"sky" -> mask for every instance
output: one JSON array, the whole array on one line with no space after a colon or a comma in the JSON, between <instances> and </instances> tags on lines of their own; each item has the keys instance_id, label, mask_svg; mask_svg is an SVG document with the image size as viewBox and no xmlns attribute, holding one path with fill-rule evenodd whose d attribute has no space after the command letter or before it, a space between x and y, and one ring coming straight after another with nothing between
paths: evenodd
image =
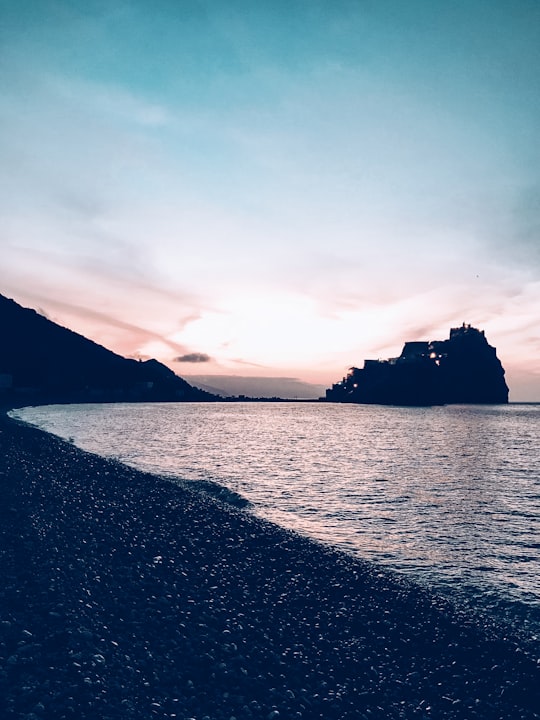
<instances>
[{"instance_id":1,"label":"sky","mask_svg":"<svg viewBox=\"0 0 540 720\"><path fill-rule=\"evenodd\" d=\"M540 2L533 0L113 0L0 0L0 292L127 357L158 358L181 376L283 377L328 386L365 359L398 356L405 341L446 339L450 329L466 322L485 331L503 364L513 401L540 401Z\"/></svg>"}]
</instances>

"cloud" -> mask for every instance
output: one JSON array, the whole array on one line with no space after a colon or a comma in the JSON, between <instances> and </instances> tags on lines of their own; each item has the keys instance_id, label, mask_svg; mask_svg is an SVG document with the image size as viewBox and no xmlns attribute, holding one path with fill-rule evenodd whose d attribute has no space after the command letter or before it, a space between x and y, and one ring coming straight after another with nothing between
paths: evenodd
<instances>
[{"instance_id":1,"label":"cloud","mask_svg":"<svg viewBox=\"0 0 540 720\"><path fill-rule=\"evenodd\" d=\"M74 105L85 108L88 116L101 116L118 123L129 126L155 127L166 126L172 122L172 116L166 106L148 101L142 96L118 86L95 82L84 81L79 78L75 81L67 77L49 79L53 89L57 95Z\"/></svg>"},{"instance_id":2,"label":"cloud","mask_svg":"<svg viewBox=\"0 0 540 720\"><path fill-rule=\"evenodd\" d=\"M173 358L175 362L184 363L204 363L212 361L210 357L207 353L200 353L194 352Z\"/></svg>"},{"instance_id":3,"label":"cloud","mask_svg":"<svg viewBox=\"0 0 540 720\"><path fill-rule=\"evenodd\" d=\"M240 358L234 357L236 358L231 358L231 362L235 364L246 366L261 368L267 368L268 366L264 364L250 361Z\"/></svg>"},{"instance_id":4,"label":"cloud","mask_svg":"<svg viewBox=\"0 0 540 720\"><path fill-rule=\"evenodd\" d=\"M140 324L125 321L111 313L84 306L68 301L46 297L30 292L25 292L23 298L17 296L16 301L28 307L33 303L39 305L41 314L44 314L41 304L45 304L61 316L53 318L55 323L74 329L73 318L77 321L77 331L91 339L93 334L88 332L85 328L92 327L92 321L96 322L101 329L101 335L106 334L106 329L123 331L129 335L129 345L135 344L142 348L153 343L157 343L164 348L178 352L185 352L185 347L164 335ZM145 356L145 352L137 352L136 357ZM103 343L102 337L97 337L95 341ZM121 347L113 348L118 352L122 351ZM72 321L66 323L66 318ZM49 313L45 316L51 317Z\"/></svg>"}]
</instances>

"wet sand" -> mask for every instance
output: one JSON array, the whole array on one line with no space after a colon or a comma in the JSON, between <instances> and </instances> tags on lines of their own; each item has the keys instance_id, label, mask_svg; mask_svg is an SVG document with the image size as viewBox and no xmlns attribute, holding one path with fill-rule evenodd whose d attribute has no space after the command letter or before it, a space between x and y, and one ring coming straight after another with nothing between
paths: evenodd
<instances>
[{"instance_id":1,"label":"wet sand","mask_svg":"<svg viewBox=\"0 0 540 720\"><path fill-rule=\"evenodd\" d=\"M479 621L400 577L290 533L207 496L87 453L42 432L0 416L0 694L3 718L41 719L86 718L94 720L163 718L229 720L410 718L511 720L540 717L540 664L518 642L491 624Z\"/></svg>"}]
</instances>

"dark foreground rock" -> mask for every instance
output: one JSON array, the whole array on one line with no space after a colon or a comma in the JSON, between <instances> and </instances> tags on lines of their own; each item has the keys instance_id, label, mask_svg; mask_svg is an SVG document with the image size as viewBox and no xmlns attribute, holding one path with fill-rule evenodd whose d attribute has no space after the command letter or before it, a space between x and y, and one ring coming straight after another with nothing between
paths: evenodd
<instances>
[{"instance_id":1,"label":"dark foreground rock","mask_svg":"<svg viewBox=\"0 0 540 720\"><path fill-rule=\"evenodd\" d=\"M256 519L244 512L220 505L218 501L83 452L48 435L2 418L0 422L0 611L0 694L3 718L64 718L113 719L188 718L220 720L315 718L413 718L511 720L538 717L539 665L515 640L459 612L438 599L400 579Z\"/></svg>"}]
</instances>

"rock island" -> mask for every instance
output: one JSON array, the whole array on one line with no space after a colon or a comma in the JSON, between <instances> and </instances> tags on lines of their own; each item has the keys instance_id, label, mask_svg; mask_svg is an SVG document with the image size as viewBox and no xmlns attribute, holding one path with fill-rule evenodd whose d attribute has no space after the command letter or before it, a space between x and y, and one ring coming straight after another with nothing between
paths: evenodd
<instances>
[{"instance_id":1,"label":"rock island","mask_svg":"<svg viewBox=\"0 0 540 720\"><path fill-rule=\"evenodd\" d=\"M469 404L494 404L507 403L509 390L505 380L505 372L494 348L488 342L483 331L464 323L461 327L451 329L447 340L406 342L399 357L383 360L365 360L363 368L351 367L346 377L326 391L326 400L334 402L344 402L411 406L464 403Z\"/></svg>"}]
</instances>

